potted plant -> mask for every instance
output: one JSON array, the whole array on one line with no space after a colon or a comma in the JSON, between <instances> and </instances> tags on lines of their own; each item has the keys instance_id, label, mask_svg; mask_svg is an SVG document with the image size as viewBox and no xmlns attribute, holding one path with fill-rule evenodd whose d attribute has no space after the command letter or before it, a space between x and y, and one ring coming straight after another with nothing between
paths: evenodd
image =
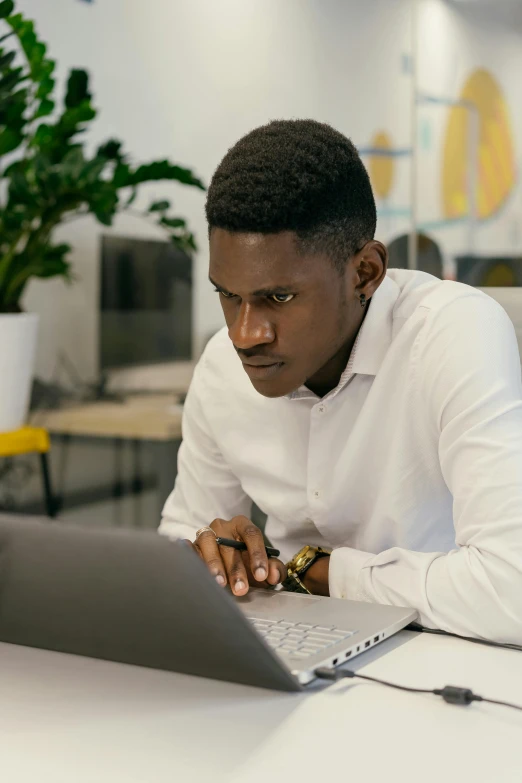
<instances>
[{"instance_id":1,"label":"potted plant","mask_svg":"<svg viewBox=\"0 0 522 783\"><path fill-rule=\"evenodd\" d=\"M13 0L0 0L0 22L6 29L0 37L0 432L16 429L24 423L27 413L37 334L37 316L22 312L22 297L31 278L50 278L58 276L70 281L72 277L69 259L70 245L53 242L56 226L73 216L91 214L102 224L109 226L117 213L130 207L142 183L167 179L204 190L202 182L188 169L164 160L133 166L118 140L108 140L91 155L86 154L82 136L97 114L92 104L87 72L73 69L69 76L63 105L58 108L53 97L55 61L48 58L46 46L38 39L33 22L15 11ZM184 219L172 214L169 200L154 201L141 214L163 227L176 245L189 252L195 249L195 240Z\"/></svg>"}]
</instances>

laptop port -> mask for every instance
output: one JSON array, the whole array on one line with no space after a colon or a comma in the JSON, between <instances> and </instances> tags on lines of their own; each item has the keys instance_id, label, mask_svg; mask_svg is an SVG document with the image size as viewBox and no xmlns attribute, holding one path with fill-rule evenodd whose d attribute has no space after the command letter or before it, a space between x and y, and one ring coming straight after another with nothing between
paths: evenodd
<instances>
[{"instance_id":1,"label":"laptop port","mask_svg":"<svg viewBox=\"0 0 522 783\"><path fill-rule=\"evenodd\" d=\"M379 636L375 636L373 641L375 642L373 643L377 643L379 640Z\"/></svg>"},{"instance_id":2,"label":"laptop port","mask_svg":"<svg viewBox=\"0 0 522 783\"><path fill-rule=\"evenodd\" d=\"M349 658L351 656L352 652L353 651L349 651L345 654L345 658Z\"/></svg>"},{"instance_id":3,"label":"laptop port","mask_svg":"<svg viewBox=\"0 0 522 783\"><path fill-rule=\"evenodd\" d=\"M365 648L365 649L369 647L371 643L370 641L367 641L364 646Z\"/></svg>"},{"instance_id":4,"label":"laptop port","mask_svg":"<svg viewBox=\"0 0 522 783\"><path fill-rule=\"evenodd\" d=\"M338 662L338 658L335 658L334 660L333 658L332 665L336 665Z\"/></svg>"}]
</instances>

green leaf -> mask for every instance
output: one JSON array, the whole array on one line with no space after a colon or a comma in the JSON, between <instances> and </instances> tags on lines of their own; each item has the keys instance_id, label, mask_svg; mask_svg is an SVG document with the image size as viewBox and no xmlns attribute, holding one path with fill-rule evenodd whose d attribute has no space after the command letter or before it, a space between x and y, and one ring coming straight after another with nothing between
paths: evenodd
<instances>
[{"instance_id":1,"label":"green leaf","mask_svg":"<svg viewBox=\"0 0 522 783\"><path fill-rule=\"evenodd\" d=\"M23 23L24 19L21 13L18 13L14 15L8 14L9 18L8 22L13 29L13 30L18 31Z\"/></svg>"},{"instance_id":2,"label":"green leaf","mask_svg":"<svg viewBox=\"0 0 522 783\"><path fill-rule=\"evenodd\" d=\"M121 152L122 144L119 140L111 139L98 148L96 155L105 157L109 160L113 160L117 161L122 160L122 154Z\"/></svg>"},{"instance_id":3,"label":"green leaf","mask_svg":"<svg viewBox=\"0 0 522 783\"><path fill-rule=\"evenodd\" d=\"M70 74L67 85L67 90L65 100L65 106L69 109L73 109L78 107L83 104L90 102L91 96L88 90L89 77L85 70L73 69Z\"/></svg>"},{"instance_id":4,"label":"green leaf","mask_svg":"<svg viewBox=\"0 0 522 783\"><path fill-rule=\"evenodd\" d=\"M12 94L8 100L4 101L0 101L0 123L5 125L12 130L21 131L25 124L24 114L27 107L27 101L28 91L25 89L21 89Z\"/></svg>"},{"instance_id":5,"label":"green leaf","mask_svg":"<svg viewBox=\"0 0 522 783\"><path fill-rule=\"evenodd\" d=\"M13 62L16 56L16 52L10 52L0 57L0 69L5 70L9 68Z\"/></svg>"},{"instance_id":6,"label":"green leaf","mask_svg":"<svg viewBox=\"0 0 522 783\"><path fill-rule=\"evenodd\" d=\"M47 99L41 101L37 111L35 115L34 114L34 119L50 115L54 111L55 105L54 101Z\"/></svg>"},{"instance_id":7,"label":"green leaf","mask_svg":"<svg viewBox=\"0 0 522 783\"><path fill-rule=\"evenodd\" d=\"M117 192L111 183L103 183L103 186L98 188L91 196L88 203L90 209L101 223L108 226L112 225L112 220L116 212L118 205L118 199Z\"/></svg>"},{"instance_id":8,"label":"green leaf","mask_svg":"<svg viewBox=\"0 0 522 783\"><path fill-rule=\"evenodd\" d=\"M32 48L31 57L30 61L32 67L40 64L45 57L47 49L44 43L37 40L36 39Z\"/></svg>"},{"instance_id":9,"label":"green leaf","mask_svg":"<svg viewBox=\"0 0 522 783\"><path fill-rule=\"evenodd\" d=\"M113 183L114 187L119 188L125 187L131 184L131 175L130 168L128 164L124 162L119 162L115 168L113 176Z\"/></svg>"},{"instance_id":10,"label":"green leaf","mask_svg":"<svg viewBox=\"0 0 522 783\"><path fill-rule=\"evenodd\" d=\"M4 128L0 133L0 156L9 153L18 147L23 141L24 137L20 132L9 128Z\"/></svg>"},{"instance_id":11,"label":"green leaf","mask_svg":"<svg viewBox=\"0 0 522 783\"><path fill-rule=\"evenodd\" d=\"M64 256L68 254L71 250L70 244L61 244L54 246L49 246L45 248L40 259L31 265L32 275L42 278L48 278L56 276L67 276L71 265L65 260Z\"/></svg>"},{"instance_id":12,"label":"green leaf","mask_svg":"<svg viewBox=\"0 0 522 783\"><path fill-rule=\"evenodd\" d=\"M148 209L149 212L154 212L159 211L164 212L170 208L170 202L166 200L156 201L151 204Z\"/></svg>"},{"instance_id":13,"label":"green leaf","mask_svg":"<svg viewBox=\"0 0 522 783\"><path fill-rule=\"evenodd\" d=\"M17 69L12 69L4 76L0 80L0 93L4 92L8 92L12 90L19 82L23 81L27 77L23 73L23 68L15 68Z\"/></svg>"},{"instance_id":14,"label":"green leaf","mask_svg":"<svg viewBox=\"0 0 522 783\"><path fill-rule=\"evenodd\" d=\"M170 228L181 228L186 226L186 220L179 218L174 218L162 217L159 221L161 225L166 226Z\"/></svg>"},{"instance_id":15,"label":"green leaf","mask_svg":"<svg viewBox=\"0 0 522 783\"><path fill-rule=\"evenodd\" d=\"M187 185L191 185L199 188L205 190L203 183L193 174L191 170L172 164L168 160L163 160L139 166L138 169L131 174L128 184L135 185L145 182L164 180L174 180Z\"/></svg>"},{"instance_id":16,"label":"green leaf","mask_svg":"<svg viewBox=\"0 0 522 783\"><path fill-rule=\"evenodd\" d=\"M3 0L0 3L0 18L5 18L9 16L13 13L14 8L14 4L13 0Z\"/></svg>"},{"instance_id":17,"label":"green leaf","mask_svg":"<svg viewBox=\"0 0 522 783\"><path fill-rule=\"evenodd\" d=\"M42 123L38 127L34 135L32 142L32 146L39 148L43 148L51 146L52 142L54 138L53 131L48 124Z\"/></svg>"},{"instance_id":18,"label":"green leaf","mask_svg":"<svg viewBox=\"0 0 522 783\"><path fill-rule=\"evenodd\" d=\"M53 90L55 85L55 81L50 77L46 77L41 80L36 93L36 98L42 100L46 98Z\"/></svg>"},{"instance_id":19,"label":"green leaf","mask_svg":"<svg viewBox=\"0 0 522 783\"><path fill-rule=\"evenodd\" d=\"M51 77L54 71L56 66L56 62L54 60L46 59L39 63L34 65L31 71L31 75L34 82L40 82Z\"/></svg>"},{"instance_id":20,"label":"green leaf","mask_svg":"<svg viewBox=\"0 0 522 783\"><path fill-rule=\"evenodd\" d=\"M73 184L80 177L85 165L85 161L82 149L78 146L75 146L64 156L61 165L62 177Z\"/></svg>"},{"instance_id":21,"label":"green leaf","mask_svg":"<svg viewBox=\"0 0 522 783\"><path fill-rule=\"evenodd\" d=\"M75 107L68 109L63 114L59 121L59 123L64 129L75 132L76 127L81 123L90 121L95 118L96 112L87 100Z\"/></svg>"},{"instance_id":22,"label":"green leaf","mask_svg":"<svg viewBox=\"0 0 522 783\"><path fill-rule=\"evenodd\" d=\"M86 185L91 185L97 182L101 174L108 164L107 158L101 157L96 157L85 164L80 174L78 184L79 187L83 187Z\"/></svg>"}]
</instances>

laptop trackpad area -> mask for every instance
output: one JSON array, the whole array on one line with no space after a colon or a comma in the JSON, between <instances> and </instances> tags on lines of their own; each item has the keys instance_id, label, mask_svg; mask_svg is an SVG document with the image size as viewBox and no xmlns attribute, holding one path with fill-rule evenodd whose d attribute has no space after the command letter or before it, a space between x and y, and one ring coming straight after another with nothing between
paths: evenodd
<instances>
[{"instance_id":1,"label":"laptop trackpad area","mask_svg":"<svg viewBox=\"0 0 522 783\"><path fill-rule=\"evenodd\" d=\"M247 617L255 617L271 619L289 619L295 621L309 617L312 610L315 616L321 616L317 614L318 604L325 600L320 597L259 589L250 589L246 596L235 598L236 603Z\"/></svg>"}]
</instances>

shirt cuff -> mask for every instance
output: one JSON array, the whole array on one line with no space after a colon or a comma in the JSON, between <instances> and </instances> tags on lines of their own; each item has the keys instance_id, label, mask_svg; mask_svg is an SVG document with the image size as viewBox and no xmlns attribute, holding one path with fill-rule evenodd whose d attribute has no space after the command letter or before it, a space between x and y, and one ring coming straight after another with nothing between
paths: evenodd
<instances>
[{"instance_id":1,"label":"shirt cuff","mask_svg":"<svg viewBox=\"0 0 522 783\"><path fill-rule=\"evenodd\" d=\"M195 538L196 529L192 526L182 523L175 522L164 517L163 517L158 529L158 533L172 539L188 539L193 542Z\"/></svg>"},{"instance_id":2,"label":"shirt cuff","mask_svg":"<svg viewBox=\"0 0 522 783\"><path fill-rule=\"evenodd\" d=\"M360 587L360 574L365 565L375 555L365 552L345 547L334 549L330 558L329 571L329 588L330 596L336 598L364 601L369 600Z\"/></svg>"}]
</instances>

